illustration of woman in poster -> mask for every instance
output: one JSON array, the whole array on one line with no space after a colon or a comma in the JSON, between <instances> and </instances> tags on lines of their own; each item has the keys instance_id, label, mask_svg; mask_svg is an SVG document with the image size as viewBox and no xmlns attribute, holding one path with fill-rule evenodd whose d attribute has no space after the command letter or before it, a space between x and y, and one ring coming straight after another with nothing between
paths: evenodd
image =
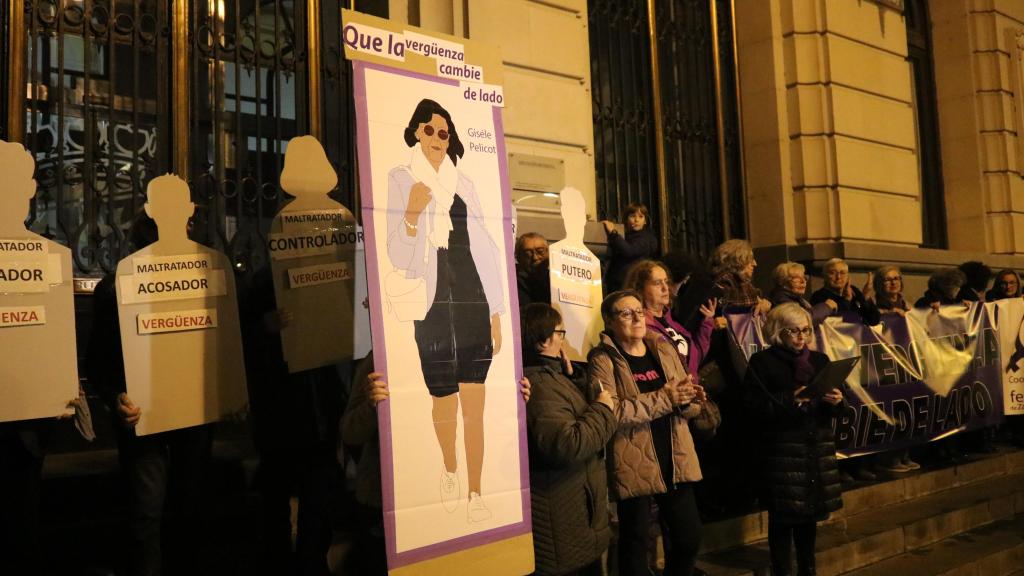
<instances>
[{"instance_id":1,"label":"illustration of woman in poster","mask_svg":"<svg viewBox=\"0 0 1024 576\"><path fill-rule=\"evenodd\" d=\"M492 516L481 498L481 480L484 450L484 384L494 355L499 352L501 345L500 317L505 311L498 249L486 229L484 215L473 182L455 167L465 152L449 112L433 100L423 99L417 106L404 132L404 141L413 152L409 164L396 167L389 172L388 211L388 256L397 270L384 283L394 311L400 320L412 320L424 380L432 399L432 417L444 464L440 479L440 493L443 506L450 513L456 510L462 495L457 470L456 439L458 407L461 402L468 478L468 521L481 523ZM398 304L398 293L404 293L404 304Z\"/></svg>"}]
</instances>

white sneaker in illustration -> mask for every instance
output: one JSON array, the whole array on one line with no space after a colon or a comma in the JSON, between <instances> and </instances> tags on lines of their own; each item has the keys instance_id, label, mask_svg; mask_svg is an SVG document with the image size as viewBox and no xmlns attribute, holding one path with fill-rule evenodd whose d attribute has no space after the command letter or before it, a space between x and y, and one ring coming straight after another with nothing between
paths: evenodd
<instances>
[{"instance_id":1,"label":"white sneaker in illustration","mask_svg":"<svg viewBox=\"0 0 1024 576\"><path fill-rule=\"evenodd\" d=\"M440 480L440 492L442 504L445 509L448 513L452 513L458 508L460 496L460 490L459 481L457 473L450 473L443 469Z\"/></svg>"},{"instance_id":2,"label":"white sneaker in illustration","mask_svg":"<svg viewBox=\"0 0 1024 576\"><path fill-rule=\"evenodd\" d=\"M471 492L467 512L467 517L470 522L477 523L489 520L492 516L492 514L483 501L481 496L475 492Z\"/></svg>"}]
</instances>

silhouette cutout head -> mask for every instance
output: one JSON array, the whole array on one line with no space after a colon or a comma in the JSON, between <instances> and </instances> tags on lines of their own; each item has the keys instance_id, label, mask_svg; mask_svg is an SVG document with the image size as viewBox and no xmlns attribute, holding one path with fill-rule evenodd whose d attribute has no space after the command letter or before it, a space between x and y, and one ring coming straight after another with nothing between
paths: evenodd
<instances>
[{"instance_id":1,"label":"silhouette cutout head","mask_svg":"<svg viewBox=\"0 0 1024 576\"><path fill-rule=\"evenodd\" d=\"M190 191L186 182L176 175L165 175L152 179L147 188L147 201L145 205L145 211L157 224L160 240L187 237L187 222L194 212L195 207L191 200Z\"/></svg>"},{"instance_id":2,"label":"silhouette cutout head","mask_svg":"<svg viewBox=\"0 0 1024 576\"><path fill-rule=\"evenodd\" d=\"M0 166L4 175L4 193L0 195L0 212L5 220L15 221L19 223L19 227L23 227L23 223L28 210L28 202L35 194L37 185L34 179L35 163L33 156L19 143L9 143L5 141L0 141Z\"/></svg>"},{"instance_id":3,"label":"silhouette cutout head","mask_svg":"<svg viewBox=\"0 0 1024 576\"><path fill-rule=\"evenodd\" d=\"M583 242L584 229L586 220L586 205L581 192L573 187L566 187L560 192L561 214L566 232L566 240L579 244Z\"/></svg>"},{"instance_id":4,"label":"silhouette cutout head","mask_svg":"<svg viewBox=\"0 0 1024 576\"><path fill-rule=\"evenodd\" d=\"M321 143L313 136L301 136L290 140L285 155L285 162L280 181L281 187L289 194L297 198L304 196L319 196L326 195L337 186L337 175L329 161Z\"/></svg>"}]
</instances>

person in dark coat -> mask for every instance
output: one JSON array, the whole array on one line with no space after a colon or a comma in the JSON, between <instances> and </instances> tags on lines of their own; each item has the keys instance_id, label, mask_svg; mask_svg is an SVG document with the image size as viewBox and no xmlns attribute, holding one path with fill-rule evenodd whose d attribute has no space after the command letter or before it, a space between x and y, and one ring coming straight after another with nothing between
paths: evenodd
<instances>
[{"instance_id":1,"label":"person in dark coat","mask_svg":"<svg viewBox=\"0 0 1024 576\"><path fill-rule=\"evenodd\" d=\"M964 301L961 296L961 289L967 280L964 274L960 269L946 269L936 271L929 277L927 291L914 303L914 308L932 308L937 311L943 305L964 304Z\"/></svg>"},{"instance_id":2,"label":"person in dark coat","mask_svg":"<svg viewBox=\"0 0 1024 576\"><path fill-rule=\"evenodd\" d=\"M821 323L831 312L830 307L824 302L813 307L805 297L808 282L804 265L796 262L787 261L780 264L773 270L773 278L776 284L775 288L771 291L769 298L774 306L790 302L796 303L811 313L814 323Z\"/></svg>"},{"instance_id":3,"label":"person in dark coat","mask_svg":"<svg viewBox=\"0 0 1024 576\"><path fill-rule=\"evenodd\" d=\"M540 233L528 232L520 235L515 244L516 274L519 303L520 308L533 302L550 303L551 299L549 264L549 245L546 239Z\"/></svg>"},{"instance_id":4,"label":"person in dark coat","mask_svg":"<svg viewBox=\"0 0 1024 576\"><path fill-rule=\"evenodd\" d=\"M790 542L795 543L799 576L815 575L815 555L816 523L842 507L841 491L831 419L844 410L843 394L839 389L833 389L820 398L812 399L801 394L813 379L829 362L826 355L807 349L806 344L813 336L810 314L797 304L787 303L774 308L767 316L764 332L772 346L751 356L746 377L747 391L746 404L749 417L760 430L762 479L769 520L769 543L773 574L779 576L791 574Z\"/></svg>"},{"instance_id":5,"label":"person in dark coat","mask_svg":"<svg viewBox=\"0 0 1024 576\"><path fill-rule=\"evenodd\" d=\"M965 282L960 291L958 296L962 301L979 302L985 302L989 283L992 278L992 269L981 261L968 261L961 264L958 268L965 275Z\"/></svg>"},{"instance_id":6,"label":"person in dark coat","mask_svg":"<svg viewBox=\"0 0 1024 576\"><path fill-rule=\"evenodd\" d=\"M833 313L854 312L858 314L866 325L877 325L880 321L881 315L874 301L873 274L869 273L867 282L864 289L866 294L851 284L849 273L849 268L845 261L839 258L832 258L823 265L823 272L825 279L825 286L813 293L810 299L811 306L826 303Z\"/></svg>"},{"instance_id":7,"label":"person in dark coat","mask_svg":"<svg viewBox=\"0 0 1024 576\"><path fill-rule=\"evenodd\" d=\"M1021 283L1019 275L1013 269L1002 269L995 277L995 281L992 288L986 294L985 301L990 302L1002 299L1017 298L1021 298Z\"/></svg>"},{"instance_id":8,"label":"person in dark coat","mask_svg":"<svg viewBox=\"0 0 1024 576\"><path fill-rule=\"evenodd\" d=\"M641 259L654 257L658 247L658 241L650 226L648 209L644 204L632 203L625 208L625 235L619 234L613 222L606 220L602 222L608 237L608 244L611 255L609 267L603 279L604 292L608 294L622 288L626 275L633 263Z\"/></svg>"},{"instance_id":9,"label":"person in dark coat","mask_svg":"<svg viewBox=\"0 0 1024 576\"><path fill-rule=\"evenodd\" d=\"M612 397L608 391L589 389L584 370L572 366L562 349L564 333L560 314L548 304L534 303L523 308L521 317L523 341L524 373L531 383L532 399L527 405L527 432L530 455L530 483L536 570L537 575L559 575L574 574L598 576L602 573L601 555L608 546L610 533L604 448L616 431L618 423L613 411Z\"/></svg>"}]
</instances>

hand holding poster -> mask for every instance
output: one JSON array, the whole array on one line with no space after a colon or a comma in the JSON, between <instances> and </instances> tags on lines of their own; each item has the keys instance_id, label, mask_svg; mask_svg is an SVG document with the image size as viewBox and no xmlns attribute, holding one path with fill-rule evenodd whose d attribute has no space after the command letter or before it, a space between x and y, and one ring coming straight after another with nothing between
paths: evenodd
<instances>
[{"instance_id":1,"label":"hand holding poster","mask_svg":"<svg viewBox=\"0 0 1024 576\"><path fill-rule=\"evenodd\" d=\"M145 212L157 223L159 238L156 242L122 259L117 266L116 289L127 393L132 402L142 410L142 416L135 430L139 436L214 422L245 407L247 395L233 273L226 255L187 239L187 222L194 210L187 184L175 175L157 177L148 185Z\"/></svg>"},{"instance_id":2,"label":"hand holding poster","mask_svg":"<svg viewBox=\"0 0 1024 576\"><path fill-rule=\"evenodd\" d=\"M566 332L565 339L566 353L571 361L586 361L588 352L597 342L604 327L600 312L602 297L601 268L599 259L586 247L583 240L586 212L585 202L580 191L574 188L565 188L560 192L561 209L566 235L564 239L551 245L549 250L551 297L552 306L560 312Z\"/></svg>"},{"instance_id":3,"label":"hand holding poster","mask_svg":"<svg viewBox=\"0 0 1024 576\"><path fill-rule=\"evenodd\" d=\"M327 196L337 184L337 177L319 141L310 136L293 138L287 147L281 181L282 190L295 197L274 217L268 244L273 273L277 310L290 313L293 320L281 330L282 349L291 374L353 358L353 312L355 265L355 248L360 236L352 212Z\"/></svg>"},{"instance_id":4,"label":"hand holding poster","mask_svg":"<svg viewBox=\"0 0 1024 576\"><path fill-rule=\"evenodd\" d=\"M520 374L518 320L511 303L512 256L510 199L500 109L503 97L497 81L501 65L496 53L461 39L431 35L344 10L346 55L354 64L359 162L375 365L386 374L391 398L378 407L388 563L391 574L526 574L533 570L523 404L517 385Z\"/></svg>"},{"instance_id":5,"label":"hand holding poster","mask_svg":"<svg viewBox=\"0 0 1024 576\"><path fill-rule=\"evenodd\" d=\"M34 158L19 144L0 141L0 172L5 176L5 186L0 198L0 346L3 368L0 372L0 422L53 417L65 413L69 402L78 397L78 380L75 335L71 256L68 248L25 229L25 214L36 189Z\"/></svg>"}]
</instances>

